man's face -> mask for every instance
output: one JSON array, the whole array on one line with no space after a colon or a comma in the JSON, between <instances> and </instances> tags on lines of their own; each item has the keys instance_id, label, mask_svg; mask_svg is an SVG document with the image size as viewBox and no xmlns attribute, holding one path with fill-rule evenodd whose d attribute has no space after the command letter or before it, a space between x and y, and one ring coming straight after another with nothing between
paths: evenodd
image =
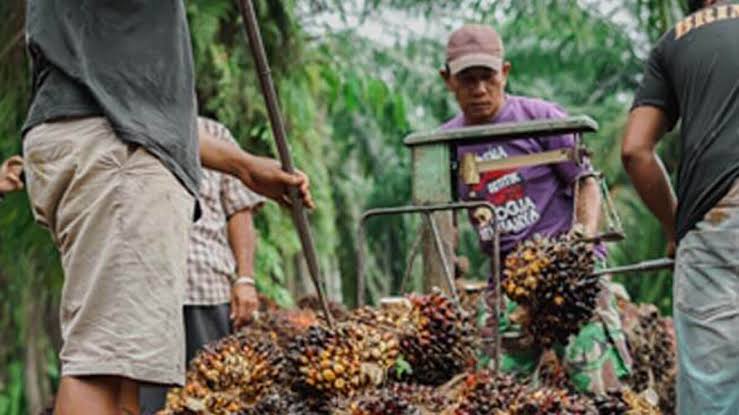
<instances>
[{"instance_id":1,"label":"man's face","mask_svg":"<svg viewBox=\"0 0 739 415\"><path fill-rule=\"evenodd\" d=\"M505 99L505 87L510 66L507 61L500 72L484 67L472 67L464 70L454 75L442 74L448 88L454 94L459 105L465 116L467 122L473 124L481 124L489 122L503 106Z\"/></svg>"}]
</instances>

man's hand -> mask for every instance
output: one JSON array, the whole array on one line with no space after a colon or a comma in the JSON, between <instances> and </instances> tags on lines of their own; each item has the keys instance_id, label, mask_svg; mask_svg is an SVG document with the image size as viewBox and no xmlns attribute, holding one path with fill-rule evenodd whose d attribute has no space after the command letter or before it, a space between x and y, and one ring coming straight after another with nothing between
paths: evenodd
<instances>
[{"instance_id":1,"label":"man's hand","mask_svg":"<svg viewBox=\"0 0 739 415\"><path fill-rule=\"evenodd\" d=\"M305 205L311 209L315 207L309 188L310 183L308 177L302 172L298 170L292 174L285 172L278 161L270 158L249 155L242 164L238 171L238 177L244 184L256 192L268 197L286 206L291 204L287 189L291 186L297 187L299 195Z\"/></svg>"},{"instance_id":2,"label":"man's hand","mask_svg":"<svg viewBox=\"0 0 739 415\"><path fill-rule=\"evenodd\" d=\"M270 158L256 156L244 151L235 144L213 137L204 127L200 127L199 132L200 155L203 166L215 170L238 177L243 183L254 191L270 198L284 205L289 205L288 188L292 186L297 187L299 196L307 207L314 208L314 204L309 189L309 181L306 175L300 171L290 174L283 171L278 161Z\"/></svg>"},{"instance_id":3,"label":"man's hand","mask_svg":"<svg viewBox=\"0 0 739 415\"><path fill-rule=\"evenodd\" d=\"M231 312L230 317L233 322L233 328L236 331L243 327L252 321L253 313L258 310L259 302L256 290L254 286L250 284L233 284L231 291Z\"/></svg>"},{"instance_id":4,"label":"man's hand","mask_svg":"<svg viewBox=\"0 0 739 415\"><path fill-rule=\"evenodd\" d=\"M0 193L5 193L17 191L23 189L23 183L20 178L23 167L23 159L19 156L16 155L4 161L0 167Z\"/></svg>"}]
</instances>

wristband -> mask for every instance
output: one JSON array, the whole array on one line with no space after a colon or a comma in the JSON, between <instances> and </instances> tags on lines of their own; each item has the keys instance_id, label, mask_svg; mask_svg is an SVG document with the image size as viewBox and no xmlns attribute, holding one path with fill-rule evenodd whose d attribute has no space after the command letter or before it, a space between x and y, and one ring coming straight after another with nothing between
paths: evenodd
<instances>
[{"instance_id":1,"label":"wristband","mask_svg":"<svg viewBox=\"0 0 739 415\"><path fill-rule=\"evenodd\" d=\"M246 276L240 276L234 280L232 284L232 285L236 285L243 284L248 285L255 286L255 281L253 278Z\"/></svg>"}]
</instances>

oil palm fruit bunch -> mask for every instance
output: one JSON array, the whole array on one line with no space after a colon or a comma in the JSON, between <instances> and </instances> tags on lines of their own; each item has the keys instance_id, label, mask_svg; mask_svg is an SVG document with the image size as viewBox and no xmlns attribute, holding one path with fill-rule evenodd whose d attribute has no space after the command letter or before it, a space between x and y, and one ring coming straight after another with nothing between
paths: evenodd
<instances>
[{"instance_id":1,"label":"oil palm fruit bunch","mask_svg":"<svg viewBox=\"0 0 739 415\"><path fill-rule=\"evenodd\" d=\"M243 415L307 415L317 413L311 407L311 401L302 397L293 391L281 389L276 389L256 403L240 413Z\"/></svg>"},{"instance_id":2,"label":"oil palm fruit bunch","mask_svg":"<svg viewBox=\"0 0 739 415\"><path fill-rule=\"evenodd\" d=\"M566 389L545 387L534 390L529 393L520 395L516 401L510 405L509 409L510 415L593 415L597 414L597 410L593 403L586 398L572 394Z\"/></svg>"},{"instance_id":3,"label":"oil palm fruit bunch","mask_svg":"<svg viewBox=\"0 0 739 415\"><path fill-rule=\"evenodd\" d=\"M275 344L273 338L259 333L239 333L224 338L214 343L205 346L201 352L197 354L190 364L185 387L173 389L169 394L167 409L177 410L186 409L197 412L207 410L215 414L235 412L258 400L280 381L284 359L281 351Z\"/></svg>"},{"instance_id":4,"label":"oil palm fruit bunch","mask_svg":"<svg viewBox=\"0 0 739 415\"><path fill-rule=\"evenodd\" d=\"M627 412L628 415L663 415L659 408L652 404L639 394L628 388L627 388L622 391L622 396L624 401L629 408Z\"/></svg>"},{"instance_id":5,"label":"oil palm fruit bunch","mask_svg":"<svg viewBox=\"0 0 739 415\"><path fill-rule=\"evenodd\" d=\"M625 415L628 413L629 407L624 398L623 392L619 390L613 390L606 393L593 396L592 400L597 410L599 415Z\"/></svg>"},{"instance_id":6,"label":"oil palm fruit bunch","mask_svg":"<svg viewBox=\"0 0 739 415\"><path fill-rule=\"evenodd\" d=\"M291 365L293 382L295 387L303 392L320 394L327 397L342 396L349 396L366 385L366 379L362 376L361 367L360 346L351 332L344 327L338 327L334 330L318 325L310 327L305 334L296 337L289 345L287 349L287 355Z\"/></svg>"},{"instance_id":7,"label":"oil palm fruit bunch","mask_svg":"<svg viewBox=\"0 0 739 415\"><path fill-rule=\"evenodd\" d=\"M359 349L362 362L377 365L383 372L395 366L398 357L400 352L398 336L396 332L383 330L375 325L363 324L351 324L346 326L349 333L355 340Z\"/></svg>"},{"instance_id":8,"label":"oil palm fruit bunch","mask_svg":"<svg viewBox=\"0 0 739 415\"><path fill-rule=\"evenodd\" d=\"M632 353L634 361L629 384L634 391L641 392L650 389L657 393L661 410L667 414L675 412L674 404L675 400L676 351L673 326L670 319L662 317L656 307L650 304L643 304L638 307L632 304L627 304L624 308L624 314L631 320L625 323L625 330L627 341Z\"/></svg>"},{"instance_id":9,"label":"oil palm fruit bunch","mask_svg":"<svg viewBox=\"0 0 739 415\"><path fill-rule=\"evenodd\" d=\"M489 372L478 372L468 374L457 397L458 402L453 415L486 415L511 414L508 410L511 405L527 393L525 386L519 383L511 376L499 374L495 375Z\"/></svg>"},{"instance_id":10,"label":"oil palm fruit bunch","mask_svg":"<svg viewBox=\"0 0 739 415\"><path fill-rule=\"evenodd\" d=\"M224 338L213 344L206 345L200 353L190 363L191 376L207 385L212 391L237 391L240 398L246 402L252 402L258 399L273 386L280 379L283 372L284 357L282 352L275 344L274 337L253 332L242 332Z\"/></svg>"},{"instance_id":11,"label":"oil palm fruit bunch","mask_svg":"<svg viewBox=\"0 0 739 415\"><path fill-rule=\"evenodd\" d=\"M365 394L344 405L348 408L344 412L350 415L421 415L420 410L404 397L394 395L389 389L378 389Z\"/></svg>"},{"instance_id":12,"label":"oil palm fruit bunch","mask_svg":"<svg viewBox=\"0 0 739 415\"><path fill-rule=\"evenodd\" d=\"M393 383L385 387L390 394L403 399L421 409L423 413L437 413L441 412L452 404L449 394L430 386L424 385L405 383Z\"/></svg>"},{"instance_id":13,"label":"oil palm fruit bunch","mask_svg":"<svg viewBox=\"0 0 739 415\"><path fill-rule=\"evenodd\" d=\"M203 413L207 413L215 415L226 415L240 412L244 407L244 403L239 399L238 394L230 392L223 392L213 391L197 381L189 380L184 388L173 388L168 392L166 400L166 406L164 410L158 412L158 415L186 415Z\"/></svg>"},{"instance_id":14,"label":"oil palm fruit bunch","mask_svg":"<svg viewBox=\"0 0 739 415\"><path fill-rule=\"evenodd\" d=\"M470 317L463 311L458 309L453 302L438 291L423 296L413 294L408 297L412 307L407 322L403 325L400 340L400 348L402 356L412 369L413 379L419 383L430 385L440 385L474 364L474 352L476 348L476 339L474 335L474 325Z\"/></svg>"},{"instance_id":15,"label":"oil palm fruit bunch","mask_svg":"<svg viewBox=\"0 0 739 415\"><path fill-rule=\"evenodd\" d=\"M593 275L595 260L593 245L583 240L584 235L579 227L570 232L554 238L550 238L539 235L522 243L506 258L505 263L503 287L508 297L527 309L530 315L530 323L525 326L537 343L545 347L549 347L556 343L566 344L570 335L578 332L581 326L592 318L600 288L599 279Z\"/></svg>"}]
</instances>

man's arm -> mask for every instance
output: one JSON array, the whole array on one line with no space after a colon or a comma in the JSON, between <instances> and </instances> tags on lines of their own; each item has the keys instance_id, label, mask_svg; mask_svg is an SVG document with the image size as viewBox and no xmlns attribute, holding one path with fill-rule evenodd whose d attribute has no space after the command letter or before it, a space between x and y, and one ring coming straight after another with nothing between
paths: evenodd
<instances>
[{"instance_id":1,"label":"man's arm","mask_svg":"<svg viewBox=\"0 0 739 415\"><path fill-rule=\"evenodd\" d=\"M576 211L576 219L577 223L583 225L587 236L594 236L598 231L598 225L600 217L602 199L598 182L593 176L587 176L579 180Z\"/></svg>"},{"instance_id":2,"label":"man's arm","mask_svg":"<svg viewBox=\"0 0 739 415\"><path fill-rule=\"evenodd\" d=\"M237 272L238 276L254 277L254 257L257 240L252 218L252 210L244 209L233 214L228 220L227 228L229 244L236 260ZM231 317L236 330L248 323L251 319L252 313L258 309L258 299L256 290L254 285L249 283L237 283L232 287L231 304Z\"/></svg>"},{"instance_id":3,"label":"man's arm","mask_svg":"<svg viewBox=\"0 0 739 415\"><path fill-rule=\"evenodd\" d=\"M675 228L677 201L667 173L655 150L658 143L667 130L668 120L663 111L657 107L643 106L634 109L630 114L622 146L622 162L638 193L647 206L661 223L669 244L669 251L674 250L676 234Z\"/></svg>"},{"instance_id":4,"label":"man's arm","mask_svg":"<svg viewBox=\"0 0 739 415\"><path fill-rule=\"evenodd\" d=\"M237 177L249 188L282 204L290 204L287 195L287 188L291 186L297 187L304 204L313 209L314 205L309 189L309 181L306 175L299 171L293 174L286 173L282 170L278 161L268 158L255 156L244 151L237 146L212 136L206 129L201 126L199 132L200 155L202 163L205 167L219 171Z\"/></svg>"}]
</instances>

